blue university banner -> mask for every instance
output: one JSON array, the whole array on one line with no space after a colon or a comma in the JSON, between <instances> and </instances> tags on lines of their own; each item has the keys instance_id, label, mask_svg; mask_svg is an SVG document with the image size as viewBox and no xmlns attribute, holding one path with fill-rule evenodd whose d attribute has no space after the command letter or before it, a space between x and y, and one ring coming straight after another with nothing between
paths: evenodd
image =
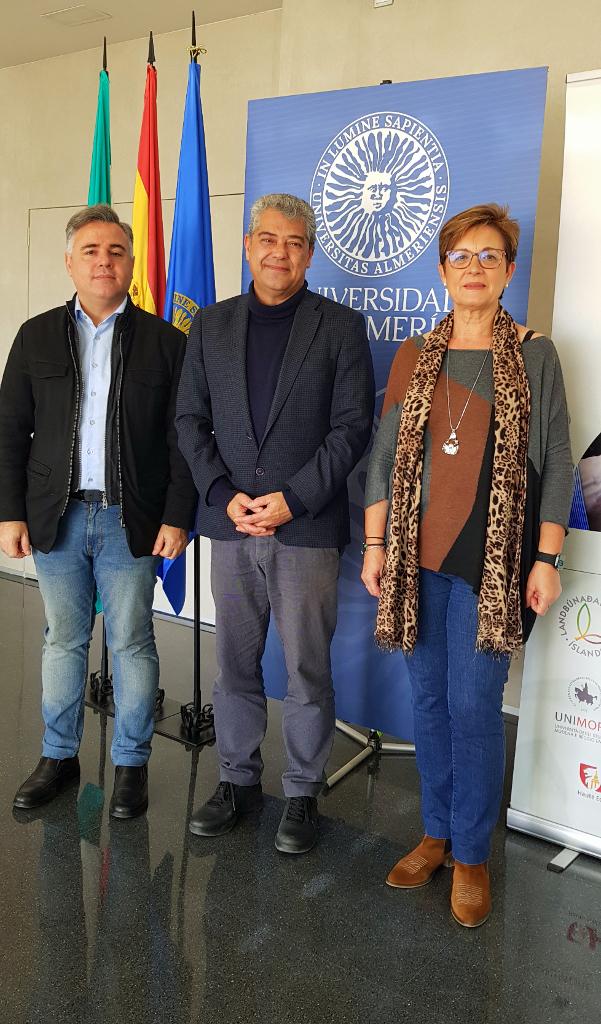
<instances>
[{"instance_id":1,"label":"blue university banner","mask_svg":"<svg viewBox=\"0 0 601 1024\"><path fill-rule=\"evenodd\" d=\"M547 76L546 68L530 69L253 101L249 103L245 195L245 224L253 200L268 192L290 192L308 200L316 212L317 242L308 278L311 289L364 313L373 358L378 396L375 430L391 362L402 339L429 331L450 308L448 296L438 276L438 233L445 220L469 206L487 202L507 203L522 227L516 272L503 302L518 322L526 322ZM342 719L411 739L411 705L401 656L380 653L373 643L376 603L360 584L363 497L366 467L365 458L349 481L353 540L342 561L338 625L332 649L337 715ZM268 694L281 697L285 691L286 674L277 634L271 629L263 663ZM243 288L249 285L248 267L243 263Z\"/></svg>"}]
</instances>

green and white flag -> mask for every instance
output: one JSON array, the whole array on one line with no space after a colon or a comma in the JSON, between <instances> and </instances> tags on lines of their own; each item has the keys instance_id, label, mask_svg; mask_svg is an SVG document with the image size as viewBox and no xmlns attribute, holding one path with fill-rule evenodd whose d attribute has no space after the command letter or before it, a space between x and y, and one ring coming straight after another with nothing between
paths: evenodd
<instances>
[{"instance_id":1,"label":"green and white flag","mask_svg":"<svg viewBox=\"0 0 601 1024\"><path fill-rule=\"evenodd\" d=\"M110 135L109 86L109 77L105 66L100 72L97 111L90 174L88 205L99 203L111 204L111 185L110 176L111 158Z\"/></svg>"}]
</instances>

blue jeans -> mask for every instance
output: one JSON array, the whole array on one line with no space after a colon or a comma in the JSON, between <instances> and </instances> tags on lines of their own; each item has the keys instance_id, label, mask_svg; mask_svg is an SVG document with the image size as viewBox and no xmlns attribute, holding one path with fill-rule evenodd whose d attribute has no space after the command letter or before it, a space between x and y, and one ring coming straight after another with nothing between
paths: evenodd
<instances>
[{"instance_id":1,"label":"blue jeans","mask_svg":"<svg viewBox=\"0 0 601 1024\"><path fill-rule=\"evenodd\" d=\"M152 617L152 608L157 558L149 556L134 559L128 547L125 530L120 526L118 505L103 509L101 503L71 500L61 521L55 545L47 555L34 549L34 559L47 620L42 660L42 709L45 726L42 755L62 760L77 754L82 736L89 645L95 617L95 590L97 586L103 604L108 644L112 654L115 709L115 723L111 753L113 764L125 766L144 765L149 757L154 722L153 715L159 672Z\"/></svg>"},{"instance_id":2,"label":"blue jeans","mask_svg":"<svg viewBox=\"0 0 601 1024\"><path fill-rule=\"evenodd\" d=\"M412 688L416 753L422 792L422 815L427 836L451 840L453 855L463 864L480 864L489 858L492 833L498 817L503 787L505 759L505 735L502 714L503 689L508 675L509 657L476 651L478 597L467 583L459 577L421 569L420 576L418 639L414 652L405 658Z\"/></svg>"}]
</instances>

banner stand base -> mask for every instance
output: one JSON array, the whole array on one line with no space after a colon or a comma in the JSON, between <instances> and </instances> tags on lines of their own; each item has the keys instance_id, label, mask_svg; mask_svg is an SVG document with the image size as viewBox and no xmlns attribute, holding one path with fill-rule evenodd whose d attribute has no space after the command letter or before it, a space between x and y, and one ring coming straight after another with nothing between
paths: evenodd
<instances>
[{"instance_id":1,"label":"banner stand base","mask_svg":"<svg viewBox=\"0 0 601 1024\"><path fill-rule=\"evenodd\" d=\"M547 870L556 873L561 873L567 869L581 854L578 852L564 847L547 865Z\"/></svg>"},{"instance_id":2,"label":"banner stand base","mask_svg":"<svg viewBox=\"0 0 601 1024\"><path fill-rule=\"evenodd\" d=\"M335 724L337 730L345 735L363 749L344 765L327 778L324 789L329 790L362 763L375 755L388 754L400 756L415 756L415 747L412 743L398 742L383 742L381 738L382 733L376 730L372 730L366 735L345 722L337 719Z\"/></svg>"},{"instance_id":3,"label":"banner stand base","mask_svg":"<svg viewBox=\"0 0 601 1024\"><path fill-rule=\"evenodd\" d=\"M565 848L554 860L559 860L559 867L549 867L550 871L563 871L561 864L568 858L570 853L575 853L564 865L566 867L581 853L601 859L601 837L580 831L509 807L507 813L507 826L511 829L558 845Z\"/></svg>"}]
</instances>

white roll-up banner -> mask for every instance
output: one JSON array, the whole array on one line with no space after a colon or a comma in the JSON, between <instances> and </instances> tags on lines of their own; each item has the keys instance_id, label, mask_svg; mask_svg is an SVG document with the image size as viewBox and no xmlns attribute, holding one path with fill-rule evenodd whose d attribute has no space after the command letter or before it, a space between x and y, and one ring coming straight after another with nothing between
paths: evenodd
<instances>
[{"instance_id":1,"label":"white roll-up banner","mask_svg":"<svg viewBox=\"0 0 601 1024\"><path fill-rule=\"evenodd\" d=\"M510 827L601 858L601 328L598 308L601 278L601 70L567 77L564 168L553 328L553 335L562 363L571 418L572 452L577 469L575 495L563 560L561 598L544 619L537 623L526 650L512 793L507 822Z\"/></svg>"}]
</instances>

